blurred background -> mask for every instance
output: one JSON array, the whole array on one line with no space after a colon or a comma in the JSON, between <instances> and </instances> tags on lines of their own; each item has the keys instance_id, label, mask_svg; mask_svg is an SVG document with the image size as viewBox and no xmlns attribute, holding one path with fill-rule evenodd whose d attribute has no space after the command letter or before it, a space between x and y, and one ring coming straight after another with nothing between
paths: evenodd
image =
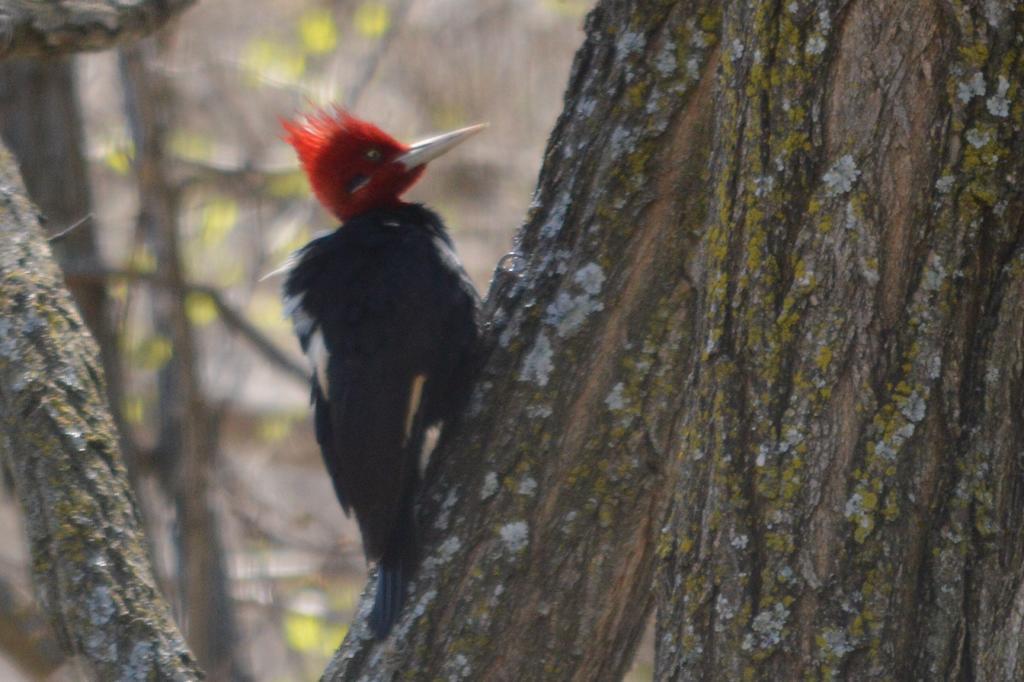
<instances>
[{"instance_id":1,"label":"blurred background","mask_svg":"<svg viewBox=\"0 0 1024 682\"><path fill-rule=\"evenodd\" d=\"M408 197L427 203L442 215L481 294L526 213L548 133L558 116L572 56L582 39L581 22L591 3L584 0L258 0L201 2L157 36L123 50L58 61L0 64L0 125L53 236L74 227L53 242L72 288L103 350L110 394L162 588L211 679L310 680L317 678L345 635L367 576L356 529L338 507L312 435L304 364L281 309L278 278L260 279L319 231L334 228L334 222L312 199L291 150L280 139L279 117L291 117L322 104L341 103L404 141L480 121L492 124L486 132L434 164ZM0 679L78 679L82 673L63 659L37 618L27 578L27 555L13 494L7 489L0 512L5 541L0 556ZM631 678L649 680L649 654L642 654Z\"/></svg>"}]
</instances>

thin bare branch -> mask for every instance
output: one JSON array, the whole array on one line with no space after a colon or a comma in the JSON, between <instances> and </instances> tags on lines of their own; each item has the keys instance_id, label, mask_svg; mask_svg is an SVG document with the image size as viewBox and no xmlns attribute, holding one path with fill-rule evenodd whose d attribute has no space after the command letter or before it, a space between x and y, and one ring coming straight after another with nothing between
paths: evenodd
<instances>
[{"instance_id":1,"label":"thin bare branch","mask_svg":"<svg viewBox=\"0 0 1024 682\"><path fill-rule=\"evenodd\" d=\"M52 243L57 242L67 237L75 230L89 222L94 216L90 213L89 213L69 226L48 237L48 241Z\"/></svg>"},{"instance_id":2,"label":"thin bare branch","mask_svg":"<svg viewBox=\"0 0 1024 682\"><path fill-rule=\"evenodd\" d=\"M221 320L228 329L238 334L252 345L271 365L297 381L307 385L309 379L309 372L302 364L294 360L284 351L279 348L257 328L239 311L226 301L221 292L213 286L193 283L185 283L185 293L195 293L207 296L216 308ZM137 281L164 288L171 286L170 282L156 273L127 269L113 268L84 264L65 271L65 275L70 279L118 279L130 281Z\"/></svg>"},{"instance_id":3,"label":"thin bare branch","mask_svg":"<svg viewBox=\"0 0 1024 682\"><path fill-rule=\"evenodd\" d=\"M377 42L373 51L368 55L363 64L363 69L358 78L349 91L343 105L350 110L356 107L368 86L372 81L384 56L388 53L406 18L412 5L412 0L399 0L392 12L392 22L391 27Z\"/></svg>"},{"instance_id":4,"label":"thin bare branch","mask_svg":"<svg viewBox=\"0 0 1024 682\"><path fill-rule=\"evenodd\" d=\"M178 183L179 190L195 186L208 189L211 185L223 190L246 196L264 192L268 184L277 179L293 174L298 171L298 165L294 163L283 166L274 167L258 165L248 161L237 163L224 162L214 159L206 160L175 158L174 163L183 178Z\"/></svg>"}]
</instances>

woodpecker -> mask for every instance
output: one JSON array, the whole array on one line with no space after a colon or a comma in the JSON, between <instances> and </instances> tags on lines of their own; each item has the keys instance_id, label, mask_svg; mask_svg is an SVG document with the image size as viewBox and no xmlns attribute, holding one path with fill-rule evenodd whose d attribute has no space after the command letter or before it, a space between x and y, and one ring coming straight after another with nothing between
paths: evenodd
<instances>
[{"instance_id":1,"label":"woodpecker","mask_svg":"<svg viewBox=\"0 0 1024 682\"><path fill-rule=\"evenodd\" d=\"M346 514L355 513L367 560L377 564L377 590L369 624L377 639L387 636L398 617L418 558L414 503L419 481L419 460L427 427L450 421L464 405L472 385L480 332L478 295L455 253L453 244L439 216L422 205L399 199L423 174L426 164L485 127L473 125L406 146L377 127L336 107L282 122L286 141L294 147L317 200L342 223L335 230L312 240L292 256L283 288L284 306L311 367L311 389L316 438L339 501Z\"/></svg>"}]
</instances>

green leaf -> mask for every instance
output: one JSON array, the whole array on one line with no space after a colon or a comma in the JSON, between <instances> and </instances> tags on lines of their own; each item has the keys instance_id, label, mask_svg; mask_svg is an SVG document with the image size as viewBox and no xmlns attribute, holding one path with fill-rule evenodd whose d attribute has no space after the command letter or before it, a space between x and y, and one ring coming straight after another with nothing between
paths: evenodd
<instances>
[{"instance_id":1,"label":"green leaf","mask_svg":"<svg viewBox=\"0 0 1024 682\"><path fill-rule=\"evenodd\" d=\"M299 170L272 176L267 183L267 191L270 196L276 198L281 198L304 197L310 195L309 187L305 175Z\"/></svg>"},{"instance_id":2,"label":"green leaf","mask_svg":"<svg viewBox=\"0 0 1024 682\"><path fill-rule=\"evenodd\" d=\"M178 130L173 133L169 142L169 147L173 154L184 159L198 161L202 161L210 159L213 153L213 142L203 135L185 130Z\"/></svg>"},{"instance_id":3,"label":"green leaf","mask_svg":"<svg viewBox=\"0 0 1024 682\"><path fill-rule=\"evenodd\" d=\"M207 202L203 209L201 222L200 237L200 243L203 248L207 249L219 246L227 235L233 228L237 221L239 213L238 204L233 199L225 198L216 198Z\"/></svg>"},{"instance_id":4,"label":"green leaf","mask_svg":"<svg viewBox=\"0 0 1024 682\"><path fill-rule=\"evenodd\" d=\"M112 299L121 303L125 302L127 300L128 292L128 284L124 281L114 281L108 284L107 293Z\"/></svg>"},{"instance_id":5,"label":"green leaf","mask_svg":"<svg viewBox=\"0 0 1024 682\"><path fill-rule=\"evenodd\" d=\"M250 42L243 51L241 63L249 79L251 85L258 85L267 80L286 83L293 83L298 81L304 73L306 68L305 55L288 45L275 41L258 39Z\"/></svg>"},{"instance_id":6,"label":"green leaf","mask_svg":"<svg viewBox=\"0 0 1024 682\"><path fill-rule=\"evenodd\" d=\"M285 639L291 648L302 653L313 654L318 654L328 657L332 655L347 634L348 628L344 625L329 623L318 617L312 615L290 612L285 617L284 621Z\"/></svg>"},{"instance_id":7,"label":"green leaf","mask_svg":"<svg viewBox=\"0 0 1024 682\"><path fill-rule=\"evenodd\" d=\"M125 419L129 424L136 425L141 424L144 418L145 411L143 398L136 396L124 398L122 408L122 412Z\"/></svg>"},{"instance_id":8,"label":"green leaf","mask_svg":"<svg viewBox=\"0 0 1024 682\"><path fill-rule=\"evenodd\" d=\"M328 657L334 654L348 633L348 626L344 624L332 624L328 623L324 625L320 651L321 654Z\"/></svg>"},{"instance_id":9,"label":"green leaf","mask_svg":"<svg viewBox=\"0 0 1024 682\"><path fill-rule=\"evenodd\" d=\"M300 38L307 52L311 54L321 54L329 52L336 47L338 39L338 30L330 11L320 8L313 8L301 15L298 26Z\"/></svg>"},{"instance_id":10,"label":"green leaf","mask_svg":"<svg viewBox=\"0 0 1024 682\"><path fill-rule=\"evenodd\" d=\"M379 38L385 34L390 27L391 20L390 11L386 5L375 2L364 2L357 9L354 16L354 25L358 33L364 37L374 39Z\"/></svg>"},{"instance_id":11,"label":"green leaf","mask_svg":"<svg viewBox=\"0 0 1024 682\"><path fill-rule=\"evenodd\" d=\"M217 307L212 298L204 292L191 292L186 295L185 302L186 313L192 324L199 327L207 325L214 321L218 316L218 312Z\"/></svg>"},{"instance_id":12,"label":"green leaf","mask_svg":"<svg viewBox=\"0 0 1024 682\"><path fill-rule=\"evenodd\" d=\"M320 619L311 615L295 613L288 613L285 617L284 622L285 638L290 647L297 651L306 653L319 650L322 642L324 629Z\"/></svg>"},{"instance_id":13,"label":"green leaf","mask_svg":"<svg viewBox=\"0 0 1024 682\"><path fill-rule=\"evenodd\" d=\"M119 175L126 175L129 171L131 167L131 157L126 150L119 148L111 148L104 157L104 161L109 168Z\"/></svg>"},{"instance_id":14,"label":"green leaf","mask_svg":"<svg viewBox=\"0 0 1024 682\"><path fill-rule=\"evenodd\" d=\"M170 340L163 336L155 335L145 339L136 347L134 355L135 362L144 369L151 370L159 370L169 361L173 354L173 348Z\"/></svg>"},{"instance_id":15,"label":"green leaf","mask_svg":"<svg viewBox=\"0 0 1024 682\"><path fill-rule=\"evenodd\" d=\"M260 440L267 443L272 443L280 441L286 437L291 433L293 426L293 419L287 415L276 415L262 418L259 424L258 431Z\"/></svg>"},{"instance_id":16,"label":"green leaf","mask_svg":"<svg viewBox=\"0 0 1024 682\"><path fill-rule=\"evenodd\" d=\"M131 269L137 272L145 274L155 272L156 268L156 260L149 248L143 245L137 248L130 259L130 265Z\"/></svg>"}]
</instances>

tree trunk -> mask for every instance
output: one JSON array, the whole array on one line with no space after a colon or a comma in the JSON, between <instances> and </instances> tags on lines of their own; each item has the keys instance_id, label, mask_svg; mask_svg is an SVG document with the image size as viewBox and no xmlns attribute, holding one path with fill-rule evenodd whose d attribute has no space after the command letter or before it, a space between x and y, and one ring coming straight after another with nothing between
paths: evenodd
<instances>
[{"instance_id":1,"label":"tree trunk","mask_svg":"<svg viewBox=\"0 0 1024 682\"><path fill-rule=\"evenodd\" d=\"M52 247L63 270L101 262L88 175L82 116L72 58L18 59L0 63L0 134L17 159L29 197L43 214L49 233L59 235ZM106 284L104 280L76 281L69 278L66 283L89 330L97 341L107 386L108 400L130 473L134 472L135 464L122 411L123 389L120 354Z\"/></svg>"},{"instance_id":2,"label":"tree trunk","mask_svg":"<svg viewBox=\"0 0 1024 682\"><path fill-rule=\"evenodd\" d=\"M331 680L394 679L415 670L417 679L601 680L622 678L651 608L658 533L665 518L668 453L678 450L680 387L691 372L695 298L687 268L705 212L716 50L701 25L708 7L698 3L633 3L620 0L602 2L587 20L587 39L575 61L563 112L550 141L533 208L506 269L499 270L487 301L492 351L467 416L444 437L421 510L424 559L403 618L388 643L374 644L365 631L365 603L355 627L324 677Z\"/></svg>"},{"instance_id":3,"label":"tree trunk","mask_svg":"<svg viewBox=\"0 0 1024 682\"><path fill-rule=\"evenodd\" d=\"M364 626L368 602L325 676L330 679L617 679L625 671L655 594L659 605L656 674L659 679L811 678L1024 679L1024 659L1018 652L1024 615L1024 474L1024 224L1023 7L1002 2L777 2L673 3L605 0L592 12L540 178L536 204L488 299L492 349L470 409L442 438L421 503L423 560L404 616L388 642L373 642ZM87 353L40 238L6 227L30 219L13 176L5 169L0 334L0 408L18 489L29 512L43 592L64 636L114 674L107 628L146 628L154 647L181 647L148 590L118 586L125 566L151 585L132 519L106 416L99 410ZM48 343L50 324L73 342ZM86 592L86 616L67 597ZM127 547L135 561L104 554Z\"/></svg>"},{"instance_id":4,"label":"tree trunk","mask_svg":"<svg viewBox=\"0 0 1024 682\"><path fill-rule=\"evenodd\" d=\"M66 649L87 659L100 679L195 679L201 676L155 586L132 496L103 393L104 387L96 345L86 332L43 237L34 208L27 202L12 155L0 144L0 420L3 436L3 453L25 515L38 598Z\"/></svg>"},{"instance_id":5,"label":"tree trunk","mask_svg":"<svg viewBox=\"0 0 1024 682\"><path fill-rule=\"evenodd\" d=\"M39 602L67 652L83 656L99 679L199 679L203 678L155 585L136 508L118 447L118 439L104 395L105 387L98 351L70 297L40 227L40 213L28 202L16 161L0 143L0 418L4 463L23 507L32 560L32 571ZM110 45L116 40L150 31L188 4L188 0L164 2L106 3L52 0L47 2L9 3L2 9L6 37L0 55L64 52ZM66 197L54 196L52 206L73 207L87 194L80 160L71 148L71 160L59 159L55 172L69 172ZM55 98L63 105L42 112L63 118L70 130L58 131L74 138L79 133L74 100ZM60 86L61 68L50 63L43 90ZM4 121L31 131L34 121L12 121L9 110Z\"/></svg>"},{"instance_id":6,"label":"tree trunk","mask_svg":"<svg viewBox=\"0 0 1024 682\"><path fill-rule=\"evenodd\" d=\"M726 3L720 29L722 55L715 96L711 207L700 244L695 369L678 388L685 398L672 516L659 545L666 549L659 584L657 679L1024 679L1024 657L1019 655L1024 621L1024 474L1024 242L1024 128L1021 3L854 2Z\"/></svg>"},{"instance_id":7,"label":"tree trunk","mask_svg":"<svg viewBox=\"0 0 1024 682\"><path fill-rule=\"evenodd\" d=\"M395 637L375 644L360 621L327 671L328 680L393 679L411 671L425 679L615 679L622 676L646 614L657 563L657 679L943 678L1020 679L1024 658L1017 655L1024 614L1021 451L1024 446L1024 222L1020 182L1024 153L1020 5L938 3L664 3L605 0L587 18L587 41L579 53L511 272L499 270L488 303L494 347L468 416L445 437L421 510L426 556Z\"/></svg>"},{"instance_id":8,"label":"tree trunk","mask_svg":"<svg viewBox=\"0 0 1024 682\"><path fill-rule=\"evenodd\" d=\"M202 396L193 330L185 309L187 287L180 249L178 188L169 178L166 145L174 118L170 81L153 65L160 45L151 39L122 50L121 59L126 105L136 151L135 165L139 180L140 201L139 230L149 244L153 245L158 274L169 286L152 290L154 327L171 340L172 356L160 371L160 434L157 448L175 505L180 590L184 631L199 661L213 679L244 679L248 677L236 651L237 630L233 604L230 597L223 547L213 505L210 481L216 469L216 435L212 415Z\"/></svg>"}]
</instances>

